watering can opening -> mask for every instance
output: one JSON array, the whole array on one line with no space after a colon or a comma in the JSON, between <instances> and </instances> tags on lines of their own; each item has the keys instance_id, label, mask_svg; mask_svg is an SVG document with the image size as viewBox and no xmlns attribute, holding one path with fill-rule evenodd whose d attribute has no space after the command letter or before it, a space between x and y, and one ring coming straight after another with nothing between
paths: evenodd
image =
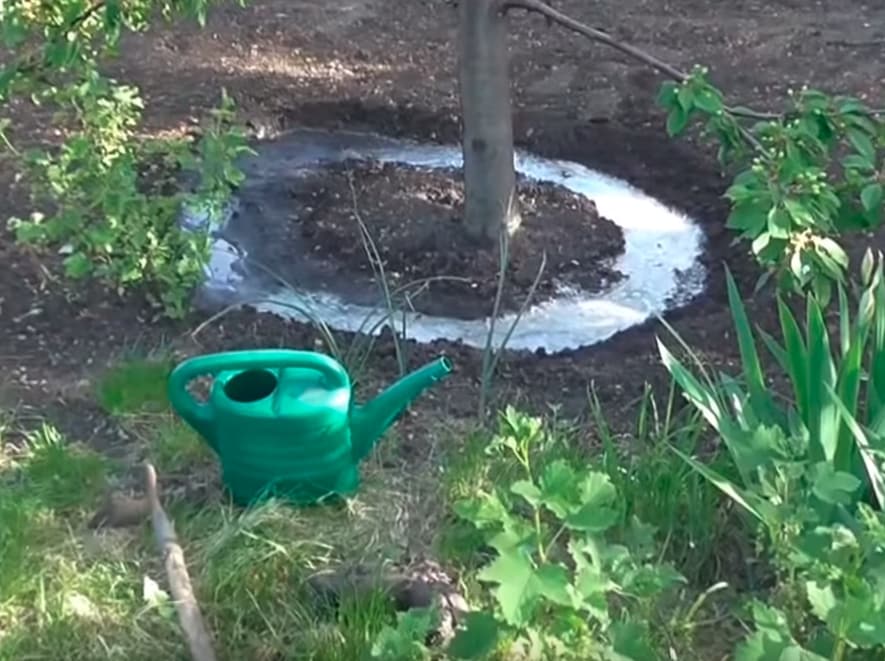
<instances>
[{"instance_id":1,"label":"watering can opening","mask_svg":"<svg viewBox=\"0 0 885 661\"><path fill-rule=\"evenodd\" d=\"M251 403L259 401L269 396L276 390L278 383L276 375L266 369L248 369L234 376L225 383L224 388L225 395L233 401L241 403Z\"/></svg>"}]
</instances>

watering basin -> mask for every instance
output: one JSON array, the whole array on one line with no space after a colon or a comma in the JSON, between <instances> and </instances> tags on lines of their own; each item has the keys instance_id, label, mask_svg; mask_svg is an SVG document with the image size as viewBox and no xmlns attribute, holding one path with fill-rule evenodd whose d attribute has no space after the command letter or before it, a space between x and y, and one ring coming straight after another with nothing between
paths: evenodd
<instances>
[{"instance_id":1,"label":"watering basin","mask_svg":"<svg viewBox=\"0 0 885 661\"><path fill-rule=\"evenodd\" d=\"M707 275L700 261L704 238L699 225L684 214L665 205L626 182L573 162L541 158L518 150L515 159L516 170L527 178L560 185L595 202L599 213L621 227L625 242L624 251L613 266L623 277L603 291L591 294L563 286L555 297L528 307L506 344L510 349L555 352L595 344L689 300L701 292ZM463 162L460 147L430 145L364 133L297 129L257 147L257 154L246 159L242 165L246 178L224 219L218 219L211 260L201 294L216 304L247 303L254 308L304 322L320 318L332 329L356 332L375 327L387 312L382 305L350 300L313 283L295 282L289 288L249 267L250 256L262 247L255 228L268 221L267 212L261 212L297 173L314 172L325 165L352 159L434 168L460 168ZM395 326L409 339L426 342L443 339L479 348L486 346L490 319L461 319L410 312L397 315ZM498 347L517 315L505 314L495 321L493 345ZM193 228L208 220L193 209L185 214L184 223ZM246 214L243 202L254 200Z\"/></svg>"}]
</instances>

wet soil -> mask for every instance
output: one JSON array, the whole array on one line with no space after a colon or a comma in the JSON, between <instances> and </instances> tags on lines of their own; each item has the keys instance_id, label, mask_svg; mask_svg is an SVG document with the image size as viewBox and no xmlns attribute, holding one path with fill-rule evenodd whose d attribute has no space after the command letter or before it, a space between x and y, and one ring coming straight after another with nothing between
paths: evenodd
<instances>
[{"instance_id":1,"label":"wet soil","mask_svg":"<svg viewBox=\"0 0 885 661\"><path fill-rule=\"evenodd\" d=\"M421 295L409 298L416 311L466 319L484 318L492 313L498 287L501 259L500 246L492 242L482 243L464 231L464 183L460 171L423 169L388 163L352 161L321 170L300 185L296 194L307 212L296 223L311 255L326 259L338 275L361 276L368 272L385 277L391 289L421 291ZM535 304L549 299L565 286L595 293L623 277L613 267L614 259L624 251L624 235L616 224L600 216L593 202L560 186L520 178L516 186L521 222L508 240L506 269L500 307L505 312L518 310L528 298Z\"/></svg>"}]
</instances>

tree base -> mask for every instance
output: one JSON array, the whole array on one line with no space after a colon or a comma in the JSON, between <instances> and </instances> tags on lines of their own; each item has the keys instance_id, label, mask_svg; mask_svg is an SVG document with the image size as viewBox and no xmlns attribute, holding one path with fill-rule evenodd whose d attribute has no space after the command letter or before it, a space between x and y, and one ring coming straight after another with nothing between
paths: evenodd
<instances>
[{"instance_id":1,"label":"tree base","mask_svg":"<svg viewBox=\"0 0 885 661\"><path fill-rule=\"evenodd\" d=\"M316 173L295 195L307 204L307 213L300 219L298 229L312 256L323 258L337 273L363 276L373 269L361 236L360 221L364 224L381 258L390 289L395 289L416 281L449 276L460 280L435 280L429 284L427 293L412 302L416 310L468 319L490 314L498 285L500 246L494 242L482 244L468 237L463 222L463 181L459 170L426 170L403 165L348 161ZM517 188L522 223L509 239L509 261L501 310L517 311L531 289L546 251L547 262L532 302L551 299L563 284L595 293L623 276L613 268L614 259L624 251L624 238L619 226L599 215L594 202L556 185L520 179Z\"/></svg>"}]
</instances>

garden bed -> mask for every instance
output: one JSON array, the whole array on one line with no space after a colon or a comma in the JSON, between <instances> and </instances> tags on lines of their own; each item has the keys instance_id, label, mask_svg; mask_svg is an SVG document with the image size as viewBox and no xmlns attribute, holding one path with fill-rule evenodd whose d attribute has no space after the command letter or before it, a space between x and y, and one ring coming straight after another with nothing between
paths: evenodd
<instances>
[{"instance_id":1,"label":"garden bed","mask_svg":"<svg viewBox=\"0 0 885 661\"><path fill-rule=\"evenodd\" d=\"M0 531L0 552L12 568L0 583L0 644L14 657L96 659L111 649L128 658L171 658L184 652L169 610L144 576L163 583L161 568L141 528L94 532L87 525L107 490L137 491L140 460L156 460L169 508L187 548L204 611L228 658L358 658L390 618L386 605L350 604L332 614L298 600L305 567L371 562L407 568L428 557L469 575L457 550L471 548L452 524L450 504L490 485L484 448L493 435L474 426L483 352L450 342L400 346L411 369L444 352L456 365L452 377L414 405L364 467L365 487L347 510L292 514L288 509L244 513L225 502L214 456L162 403L162 381L135 371L122 381L134 404L113 410L102 391L108 368L137 356L159 355L164 362L208 351L258 347L324 348L318 328L242 309L201 328L205 315L165 321L141 298L62 278L58 256L16 247L5 229L0 242L0 412ZM334 8L325 1L256 0L249 9L220 8L204 32L187 25L127 42L114 73L139 83L147 94L149 130L189 131L191 119L213 105L223 84L236 99L257 136L296 126L357 129L422 140L455 143L459 137L450 3L357 2ZM603 441L610 441L634 457L624 470L632 482L619 486L659 528L671 558L691 576L686 591L691 598L721 579L732 586L707 602L689 637L673 641L687 659L728 659L747 622L739 606L772 586L730 508L689 476L662 443L696 437L702 451L715 446L715 436L694 420L656 428L644 395L649 384L662 411L671 391L655 345L656 335L675 346L659 323L647 322L598 345L555 354L505 352L493 385L491 409L510 404L540 415L554 414L568 458L602 470ZM698 220L706 234L707 291L667 316L678 332L711 367L737 374L739 359L721 268L726 262L747 296L760 273L723 225L728 211L715 155L700 141L671 141L653 101L659 79L613 51L552 32L541 20L513 16L512 57L518 146L546 157L572 160L626 180ZM881 106L884 9L856 1L823 10L781 0L754 13L708 0L684 2L677 14L658 3L634 0L589 5L565 0L555 6L593 25L605 16L608 29L678 63L704 62L733 102L767 108L800 83L862 96ZM388 334L378 339L359 374L358 399L364 401L398 376L397 348ZM24 143L45 139L50 119L13 110L15 130ZM31 212L23 189L6 163L0 171L10 212L25 217ZM771 297L763 292L749 304L752 321L771 332L778 321ZM388 222L376 213L389 182L366 180L361 212ZM614 233L605 245L585 246L603 263L618 247ZM612 428L606 431L590 411L591 392ZM346 195L326 209L347 213ZM342 347L353 345L353 334L335 334ZM348 226L336 214L335 237Z\"/></svg>"}]
</instances>

